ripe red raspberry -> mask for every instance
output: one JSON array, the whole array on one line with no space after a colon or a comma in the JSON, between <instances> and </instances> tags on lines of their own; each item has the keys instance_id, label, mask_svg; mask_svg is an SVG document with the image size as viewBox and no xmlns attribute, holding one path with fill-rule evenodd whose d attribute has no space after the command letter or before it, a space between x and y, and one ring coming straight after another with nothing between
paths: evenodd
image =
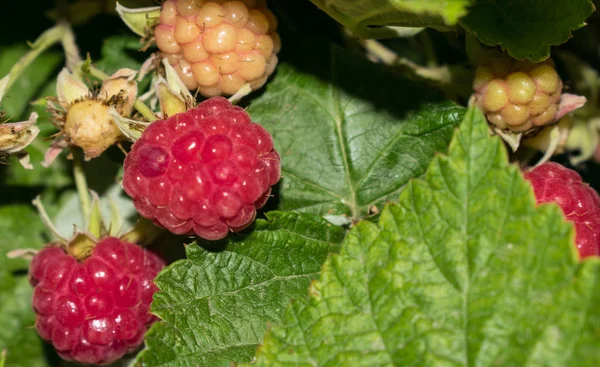
<instances>
[{"instance_id":1,"label":"ripe red raspberry","mask_svg":"<svg viewBox=\"0 0 600 367\"><path fill-rule=\"evenodd\" d=\"M278 61L277 55L281 46L281 41L276 31L278 23L272 12L267 8L264 0L243 0L239 1L217 0L168 0L163 3L159 23L154 31L157 46L160 50L163 57L167 58L187 87L192 90L198 89L203 96L231 95L237 92L244 84L249 83L252 90L258 89L264 85L268 77L273 73Z\"/></svg>"},{"instance_id":2,"label":"ripe red raspberry","mask_svg":"<svg viewBox=\"0 0 600 367\"><path fill-rule=\"evenodd\" d=\"M30 269L30 283L34 286L33 307L37 315L36 328L42 338L52 343L60 356L64 359L86 364L109 364L120 358L125 354L138 348L148 327L155 321L155 317L148 312L153 295L157 289L152 281L165 264L158 256L134 244L122 241L113 237L107 237L96 244L90 256L80 262L68 254L60 247L46 247L33 258Z\"/></svg>"},{"instance_id":3,"label":"ripe red raspberry","mask_svg":"<svg viewBox=\"0 0 600 367\"><path fill-rule=\"evenodd\" d=\"M577 249L581 258L600 254L600 197L595 190L583 182L578 173L557 163L549 162L541 165L525 173L525 177L532 185L538 203L555 202L560 206L567 219L575 224Z\"/></svg>"},{"instance_id":4,"label":"ripe red raspberry","mask_svg":"<svg viewBox=\"0 0 600 367\"><path fill-rule=\"evenodd\" d=\"M280 179L280 157L274 148L271 136L264 128L253 122L243 109L233 105L224 97L213 97L190 110L152 123L133 146L124 163L123 187L132 198L135 206L140 214L176 234L189 234L193 232L206 239L215 240L225 237L229 230L238 231L248 226L255 218L256 210L265 204L271 192L271 187Z\"/></svg>"}]
</instances>

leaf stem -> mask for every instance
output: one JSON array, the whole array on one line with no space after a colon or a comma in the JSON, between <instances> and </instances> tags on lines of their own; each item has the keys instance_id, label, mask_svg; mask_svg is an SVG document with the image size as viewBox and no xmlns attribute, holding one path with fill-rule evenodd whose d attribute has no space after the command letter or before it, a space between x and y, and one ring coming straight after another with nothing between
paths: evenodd
<instances>
[{"instance_id":1,"label":"leaf stem","mask_svg":"<svg viewBox=\"0 0 600 367\"><path fill-rule=\"evenodd\" d=\"M40 195L38 196L31 202L37 210L40 217L45 226L54 236L57 240L63 244L66 244L68 241L63 237L61 235L58 230L52 222L41 201Z\"/></svg>"},{"instance_id":2,"label":"leaf stem","mask_svg":"<svg viewBox=\"0 0 600 367\"><path fill-rule=\"evenodd\" d=\"M59 23L43 32L31 45L31 49L13 66L9 73L10 77L5 89L6 94L25 70L39 55L52 46L62 40L69 28L66 23Z\"/></svg>"},{"instance_id":3,"label":"leaf stem","mask_svg":"<svg viewBox=\"0 0 600 367\"><path fill-rule=\"evenodd\" d=\"M73 173L76 187L80 200L81 207L84 218L87 221L89 217L90 209L90 198L83 163L83 155L81 151L72 148L73 162Z\"/></svg>"},{"instance_id":4,"label":"leaf stem","mask_svg":"<svg viewBox=\"0 0 600 367\"><path fill-rule=\"evenodd\" d=\"M134 108L145 118L149 120L148 121L152 122L158 120L157 116L154 113L142 100L138 99L137 98L134 104Z\"/></svg>"},{"instance_id":5,"label":"leaf stem","mask_svg":"<svg viewBox=\"0 0 600 367\"><path fill-rule=\"evenodd\" d=\"M64 27L64 33L61 39L61 43L63 47L65 54L66 60L66 64L67 68L71 71L75 70L82 60L79 51L79 49L75 41L75 37L71 27L67 22L61 21L59 24Z\"/></svg>"}]
</instances>

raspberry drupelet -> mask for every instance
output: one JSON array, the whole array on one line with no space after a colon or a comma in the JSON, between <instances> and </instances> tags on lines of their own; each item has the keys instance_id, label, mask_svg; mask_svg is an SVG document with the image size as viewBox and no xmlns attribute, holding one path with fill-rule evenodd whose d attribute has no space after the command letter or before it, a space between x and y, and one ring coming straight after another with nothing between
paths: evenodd
<instances>
[{"instance_id":1,"label":"raspberry drupelet","mask_svg":"<svg viewBox=\"0 0 600 367\"><path fill-rule=\"evenodd\" d=\"M525 61L518 61L504 55L496 55L477 67L473 86L476 102L486 115L490 123L500 129L518 132L524 132L556 122L562 90L562 82L550 59L538 64Z\"/></svg>"},{"instance_id":2,"label":"raspberry drupelet","mask_svg":"<svg viewBox=\"0 0 600 367\"><path fill-rule=\"evenodd\" d=\"M241 108L233 105L224 97L213 97L192 109L152 123L133 146L124 163L123 188L132 198L136 208L141 215L176 234L195 234L210 241L224 238L229 231L238 231L248 226L255 218L256 210L264 205L269 197L272 187L280 179L280 157L274 148L271 136L263 127L251 121L247 113Z\"/></svg>"},{"instance_id":3,"label":"raspberry drupelet","mask_svg":"<svg viewBox=\"0 0 600 367\"><path fill-rule=\"evenodd\" d=\"M272 12L267 8L264 0L225 1L221 0L168 0L163 3L159 22L154 32L156 43L163 57L167 58L189 90L198 90L203 96L231 95L237 92L244 84L249 83L252 90L258 89L264 85L268 77L273 73L278 61L277 55L281 46L281 41L276 31L278 23Z\"/></svg>"},{"instance_id":4,"label":"raspberry drupelet","mask_svg":"<svg viewBox=\"0 0 600 367\"><path fill-rule=\"evenodd\" d=\"M541 165L532 170L525 172L525 177L532 185L538 204L550 202L556 202L561 208L566 218L574 224L576 233L576 244L581 259L589 256L600 255L600 197L596 191L584 182L578 173L557 163L549 162Z\"/></svg>"},{"instance_id":5,"label":"raspberry drupelet","mask_svg":"<svg viewBox=\"0 0 600 367\"><path fill-rule=\"evenodd\" d=\"M134 244L122 241L113 237L107 237L96 244L90 256L79 262L61 247L55 246L46 247L34 256L30 267L29 280L34 287L33 300L33 307L36 314L36 328L40 336L51 343L63 359L75 361L80 363L100 365L113 363L127 353L135 350L142 344L144 335L147 329L157 318L148 312L153 295L157 289L152 280L166 264L157 255Z\"/></svg>"}]
</instances>

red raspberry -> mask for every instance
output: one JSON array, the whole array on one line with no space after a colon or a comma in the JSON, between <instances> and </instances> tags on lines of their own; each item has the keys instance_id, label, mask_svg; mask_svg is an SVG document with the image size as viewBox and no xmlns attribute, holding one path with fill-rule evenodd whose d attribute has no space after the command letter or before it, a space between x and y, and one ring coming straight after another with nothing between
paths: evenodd
<instances>
[{"instance_id":1,"label":"red raspberry","mask_svg":"<svg viewBox=\"0 0 600 367\"><path fill-rule=\"evenodd\" d=\"M568 220L574 223L576 232L576 243L581 258L600 254L600 197L596 191L583 182L578 173L557 163L551 162L541 165L525 173L525 177L531 184L534 190L538 204L549 202L556 202L561 208Z\"/></svg>"},{"instance_id":2,"label":"red raspberry","mask_svg":"<svg viewBox=\"0 0 600 367\"><path fill-rule=\"evenodd\" d=\"M157 319L148 312L153 295L157 289L152 281L165 264L158 256L134 244L122 241L113 237L108 237L99 242L93 249L91 255L81 262L70 256L60 247L46 247L33 258L30 269L30 283L34 286L33 307L37 315L36 328L42 338L52 343L60 356L64 359L86 364L110 364L140 346L147 328Z\"/></svg>"},{"instance_id":3,"label":"red raspberry","mask_svg":"<svg viewBox=\"0 0 600 367\"><path fill-rule=\"evenodd\" d=\"M132 198L135 206L140 214L176 234L189 234L193 232L206 239L215 240L225 237L229 230L238 231L248 226L255 218L256 210L265 204L271 192L271 187L280 179L280 157L274 148L271 136L264 128L253 122L243 109L233 105L224 97L213 97L190 110L152 123L133 146L125 161L123 183L124 189Z\"/></svg>"}]
</instances>

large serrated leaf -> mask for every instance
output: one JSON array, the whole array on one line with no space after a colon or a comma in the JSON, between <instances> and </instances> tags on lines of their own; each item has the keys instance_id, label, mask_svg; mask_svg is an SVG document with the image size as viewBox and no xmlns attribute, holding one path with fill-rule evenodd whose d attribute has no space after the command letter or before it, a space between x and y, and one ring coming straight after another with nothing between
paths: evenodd
<instances>
[{"instance_id":1,"label":"large serrated leaf","mask_svg":"<svg viewBox=\"0 0 600 367\"><path fill-rule=\"evenodd\" d=\"M468 8L475 0L459 0L449 1L427 0L418 1L404 0L310 0L317 6L357 35L364 38L370 38L402 36L406 30L402 27L431 27L441 29L446 29L453 25L463 16L467 14Z\"/></svg>"},{"instance_id":2,"label":"large serrated leaf","mask_svg":"<svg viewBox=\"0 0 600 367\"><path fill-rule=\"evenodd\" d=\"M346 215L355 220L366 216L372 206L382 206L387 200L396 198L399 191L412 178L422 175L435 152L445 151L452 135L452 129L461 120L464 108L448 102L431 102L440 98L432 91L392 73L383 66L374 64L337 47L310 43L310 52L298 41L299 54L295 54L297 67L286 64L279 65L277 76L269 85L266 92L251 104L248 111L255 122L261 123L272 134L276 147L282 158L282 179L279 209L306 211L322 215Z\"/></svg>"},{"instance_id":3,"label":"large serrated leaf","mask_svg":"<svg viewBox=\"0 0 600 367\"><path fill-rule=\"evenodd\" d=\"M415 180L402 192L399 204L386 207L378 225L362 222L350 232L339 255L332 255L324 265L320 279L311 286L309 299L296 302L286 310L283 322L269 331L259 351L255 366L595 366L599 365L600 316L596 309L599 301L600 263L597 259L580 263L573 243L574 233L572 225L566 223L560 209L554 204L536 208L533 193L516 166L508 164L506 151L499 138L490 136L485 120L480 111L471 109L451 144L449 156L438 157L430 164L425 180Z\"/></svg>"},{"instance_id":4,"label":"large serrated leaf","mask_svg":"<svg viewBox=\"0 0 600 367\"><path fill-rule=\"evenodd\" d=\"M32 288L29 284L27 278L15 273L26 271L29 262L19 259L8 259L6 255L12 250L30 248L40 248L44 243L42 235L45 231L33 207L24 205L5 205L0 207L0 325L0 351L7 350L6 366L24 367L35 366L45 367L43 343L38 337L34 327L35 317L31 306Z\"/></svg>"},{"instance_id":5,"label":"large serrated leaf","mask_svg":"<svg viewBox=\"0 0 600 367\"><path fill-rule=\"evenodd\" d=\"M513 57L520 60L527 59L537 63L546 59L550 56L551 47L567 42L571 37L571 31L581 28L585 25L585 20L594 12L594 4L589 0L536 0L514 1L500 0L498 1L478 1L466 17L462 19L462 25L473 33L484 44L490 46L500 45L504 49Z\"/></svg>"},{"instance_id":6,"label":"large serrated leaf","mask_svg":"<svg viewBox=\"0 0 600 367\"><path fill-rule=\"evenodd\" d=\"M155 295L151 310L163 320L152 327L146 336L147 349L138 356L137 363L144 367L161 366L230 366L232 362L246 362L250 361L266 330L268 323L280 321L282 312L291 299L304 298L310 281L316 277L328 253L336 250L344 235L344 231L313 215L286 212L272 212L267 215L269 221L257 220L256 227L246 239L231 240L223 251L216 252L207 251L196 245L186 247L187 259L176 262L160 273L155 282L161 290Z\"/></svg>"},{"instance_id":7,"label":"large serrated leaf","mask_svg":"<svg viewBox=\"0 0 600 367\"><path fill-rule=\"evenodd\" d=\"M35 316L31 307L32 289L26 277L18 277L9 281L0 279L0 322L3 326L0 329L0 351L6 350L7 355L6 366L15 367L42 367L51 365L46 360L43 345L43 341L39 338L35 329Z\"/></svg>"}]
</instances>

